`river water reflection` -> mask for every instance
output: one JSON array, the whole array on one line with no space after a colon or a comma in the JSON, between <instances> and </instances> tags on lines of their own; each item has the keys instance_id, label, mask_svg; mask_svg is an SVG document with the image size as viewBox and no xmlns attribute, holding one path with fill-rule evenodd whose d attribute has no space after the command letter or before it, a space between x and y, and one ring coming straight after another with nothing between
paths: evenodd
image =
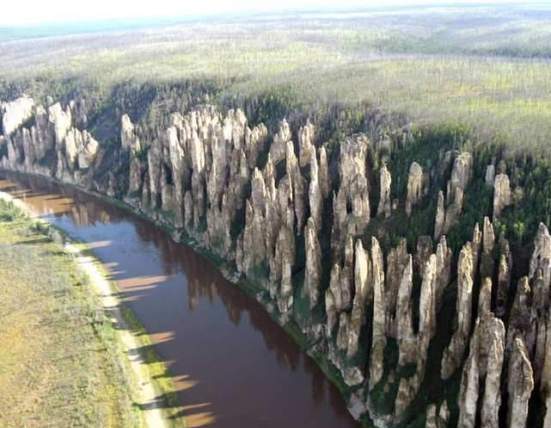
<instances>
[{"instance_id":1,"label":"river water reflection","mask_svg":"<svg viewBox=\"0 0 551 428\"><path fill-rule=\"evenodd\" d=\"M15 176L3 174L0 178L0 189L22 199L41 217L62 228L75 238L86 241L105 264L121 290L121 298L135 313L152 337L157 352L166 363L177 384L190 427L258 428L265 427L289 428L294 427L337 428L358 426L350 416L337 390L328 382L312 360L303 353L277 324L272 321L261 305L224 279L210 262L186 246L174 243L166 233L134 215L87 194L37 178Z\"/></svg>"}]
</instances>

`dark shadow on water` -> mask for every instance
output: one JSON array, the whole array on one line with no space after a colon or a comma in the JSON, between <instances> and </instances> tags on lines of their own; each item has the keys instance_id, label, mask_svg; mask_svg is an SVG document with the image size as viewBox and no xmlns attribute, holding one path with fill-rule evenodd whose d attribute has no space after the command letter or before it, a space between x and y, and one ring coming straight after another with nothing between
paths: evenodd
<instances>
[{"instance_id":1,"label":"dark shadow on water","mask_svg":"<svg viewBox=\"0 0 551 428\"><path fill-rule=\"evenodd\" d=\"M169 370L156 378L172 377L178 390L179 403L177 412L186 415L190 427L211 426L230 427L299 427L334 428L359 426L351 418L337 389L329 383L317 366L270 317L262 305L225 279L211 262L196 253L189 247L175 243L167 234L145 221L105 202L65 186L59 186L44 180L18 177L15 185L0 178L0 189L21 195L28 204L79 239L84 239L109 270L110 278L118 283L119 291L115 296L138 317L155 344L135 349L148 364L158 355ZM165 397L160 396L153 402L140 406L167 406ZM104 314L111 319L109 310Z\"/></svg>"}]
</instances>

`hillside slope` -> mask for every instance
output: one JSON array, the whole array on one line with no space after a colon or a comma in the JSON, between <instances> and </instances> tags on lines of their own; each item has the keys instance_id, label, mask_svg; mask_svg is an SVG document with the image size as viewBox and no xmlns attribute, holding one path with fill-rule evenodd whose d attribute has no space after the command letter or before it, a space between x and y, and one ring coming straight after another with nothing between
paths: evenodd
<instances>
[{"instance_id":1,"label":"hillside slope","mask_svg":"<svg viewBox=\"0 0 551 428\"><path fill-rule=\"evenodd\" d=\"M551 410L551 237L546 226L551 212L551 171L548 159L527 153L513 156L502 147L478 140L463 127L414 126L402 116L392 117L371 109L295 114L291 121L258 112L265 102L241 105L249 115L268 118L272 124L250 123L241 109L222 110L208 103L208 93L199 91L194 97L190 92L180 110L161 112L157 122L135 119L114 111L111 120L120 122L120 139L108 143L99 141L86 130L86 100L78 98L67 104L50 102L45 108L24 97L3 106L2 168L41 175L122 200L140 212L171 225L175 239L193 239L235 274L235 281L255 288L257 297L281 324L301 331L301 340L340 388L354 416L382 427L549 427Z\"/></svg>"}]
</instances>

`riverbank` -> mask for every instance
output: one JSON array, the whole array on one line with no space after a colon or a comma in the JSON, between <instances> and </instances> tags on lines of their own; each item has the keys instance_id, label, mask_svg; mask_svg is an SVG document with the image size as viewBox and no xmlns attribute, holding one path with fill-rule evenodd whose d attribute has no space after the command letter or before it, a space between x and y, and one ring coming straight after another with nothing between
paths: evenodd
<instances>
[{"instance_id":1,"label":"riverbank","mask_svg":"<svg viewBox=\"0 0 551 428\"><path fill-rule=\"evenodd\" d=\"M150 351L151 341L133 314L120 304L115 285L109 281L109 275L84 244L72 241L62 232L42 221L30 218L31 213L25 204L4 193L0 193L0 272L3 309L0 339L4 345L0 351L0 392L5 398L0 406L0 421L3 426L40 426L46 423L61 426L90 426L96 423L111 427L177 427L186 426L182 409L177 402L175 388L163 363Z\"/></svg>"},{"instance_id":2,"label":"riverbank","mask_svg":"<svg viewBox=\"0 0 551 428\"><path fill-rule=\"evenodd\" d=\"M46 175L14 170L4 170L5 172L14 176L29 177L37 177L59 185L66 186L94 197L136 216L152 224L167 233L174 242L191 247L196 253L208 259L220 272L224 277L242 292L258 301L271 318L281 327L298 347L309 356L323 373L328 381L335 386L344 400L349 412L358 422L359 426L370 428L374 426L370 418L365 413L360 420L359 415L364 409L357 410L358 400L351 396L341 375L337 369L332 366L327 356L317 350L315 344L309 342L306 336L295 322L282 318L274 306L265 295L264 290L260 284L250 279L244 279L236 272L233 266L197 239L187 234L182 230L177 230L159 211L145 211L132 204L130 200L120 200L101 193L86 189L73 183L58 180ZM177 405L175 396L174 401L170 400L172 405Z\"/></svg>"}]
</instances>

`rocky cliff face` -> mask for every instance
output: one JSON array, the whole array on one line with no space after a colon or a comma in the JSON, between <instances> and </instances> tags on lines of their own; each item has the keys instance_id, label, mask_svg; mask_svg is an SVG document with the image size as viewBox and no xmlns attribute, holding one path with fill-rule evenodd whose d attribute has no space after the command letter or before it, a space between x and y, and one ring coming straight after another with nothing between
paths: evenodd
<instances>
[{"instance_id":1,"label":"rocky cliff face","mask_svg":"<svg viewBox=\"0 0 551 428\"><path fill-rule=\"evenodd\" d=\"M9 136L29 119L30 119L33 113L34 103L34 99L24 96L10 102L4 102L0 103L0 114L2 118L1 125L2 123L2 132L5 136Z\"/></svg>"},{"instance_id":2,"label":"rocky cliff face","mask_svg":"<svg viewBox=\"0 0 551 428\"><path fill-rule=\"evenodd\" d=\"M551 423L551 236L542 223L533 241L529 263L517 265L510 243L494 224L514 202L512 182L504 169L484 166L482 177L476 176L477 154L461 151L445 151L436 167L423 163L423 159L412 159L405 174L394 167L392 153L399 152L407 137L383 144L362 134L351 135L332 147L316 139L316 125L308 121L294 131L285 119L272 134L263 124L252 126L240 109L222 113L212 106L201 106L186 112L175 112L153 141L126 115L121 116L120 145L106 148L81 126L85 122L77 103L42 107L25 98L2 104L4 168L47 176L123 200L139 211L173 226L175 239L190 237L223 258L236 276L257 285L257 297L282 325L292 321L301 329L314 354L327 361L340 376L354 416L368 415L378 427L407 426L414 423L432 427L549 427ZM457 236L472 180L492 189L490 212L480 212L470 240L463 242ZM430 229L412 239L401 223L413 222L418 212L430 213ZM456 252L447 238L452 235ZM401 200L393 200L393 195L403 195Z\"/></svg>"},{"instance_id":3,"label":"rocky cliff face","mask_svg":"<svg viewBox=\"0 0 551 428\"><path fill-rule=\"evenodd\" d=\"M100 144L85 130L81 131L74 126L75 120L70 105L63 109L59 102L51 106L46 110L41 106L35 106L31 99L23 98L5 104L6 112L3 117L4 129L11 129L11 133L4 134L7 156L3 157L1 161L4 168L19 170L26 172L41 174L53 177L63 181L88 187L93 179L94 165L101 156ZM23 121L32 119L33 124L28 127L11 127L15 124L21 125Z\"/></svg>"}]
</instances>

